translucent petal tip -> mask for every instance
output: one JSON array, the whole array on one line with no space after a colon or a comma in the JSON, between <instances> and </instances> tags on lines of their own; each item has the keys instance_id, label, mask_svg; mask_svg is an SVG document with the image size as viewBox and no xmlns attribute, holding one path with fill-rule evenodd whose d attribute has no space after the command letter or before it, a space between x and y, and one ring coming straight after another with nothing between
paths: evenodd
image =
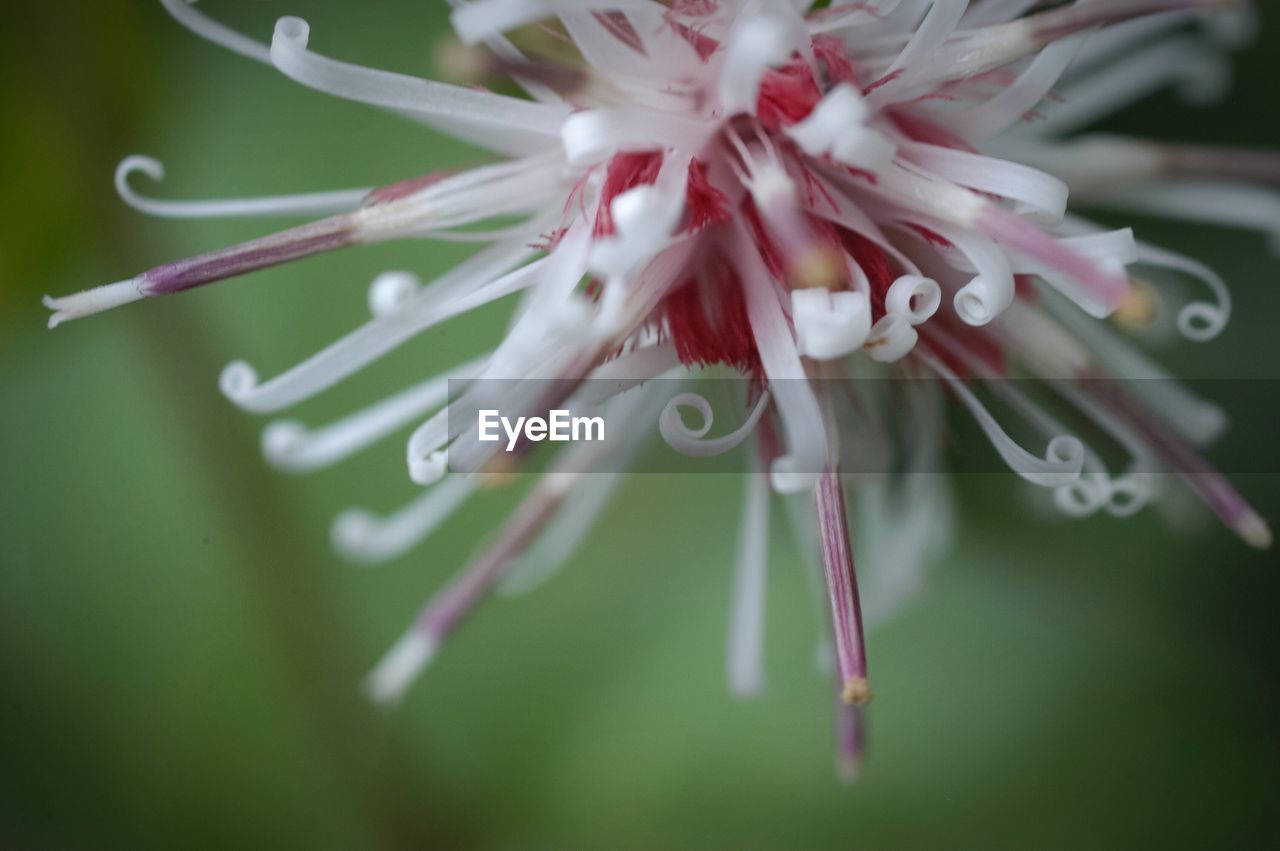
<instances>
[{"instance_id":1,"label":"translucent petal tip","mask_svg":"<svg viewBox=\"0 0 1280 851\"><path fill-rule=\"evenodd\" d=\"M400 701L408 687L434 657L437 649L437 642L433 637L417 629L411 629L391 649L366 680L365 689L369 697L379 704L394 705Z\"/></svg>"},{"instance_id":2,"label":"translucent petal tip","mask_svg":"<svg viewBox=\"0 0 1280 851\"><path fill-rule=\"evenodd\" d=\"M844 784L851 785L857 783L860 778L861 772L861 757L850 755L841 755L837 762L838 779Z\"/></svg>"},{"instance_id":3,"label":"translucent petal tip","mask_svg":"<svg viewBox=\"0 0 1280 851\"><path fill-rule=\"evenodd\" d=\"M1270 549L1274 542L1274 537L1271 529L1264 519L1254 512L1250 512L1234 524L1234 530L1246 543L1260 550Z\"/></svg>"},{"instance_id":4,"label":"translucent petal tip","mask_svg":"<svg viewBox=\"0 0 1280 851\"><path fill-rule=\"evenodd\" d=\"M46 295L42 298L43 305L54 313L48 319L48 326L51 330L66 321L98 313L139 300L144 296L138 279L131 279L57 298Z\"/></svg>"}]
</instances>

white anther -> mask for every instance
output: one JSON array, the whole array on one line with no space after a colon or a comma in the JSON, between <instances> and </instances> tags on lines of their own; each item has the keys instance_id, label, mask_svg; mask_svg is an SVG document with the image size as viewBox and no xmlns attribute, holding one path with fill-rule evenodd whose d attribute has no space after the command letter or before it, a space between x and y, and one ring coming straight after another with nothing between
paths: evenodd
<instances>
[{"instance_id":1,"label":"white anther","mask_svg":"<svg viewBox=\"0 0 1280 851\"><path fill-rule=\"evenodd\" d=\"M818 103L806 118L784 131L810 156L819 156L831 150L845 134L861 128L869 114L869 109L861 95L854 86L844 83L835 88Z\"/></svg>"},{"instance_id":2,"label":"white anther","mask_svg":"<svg viewBox=\"0 0 1280 851\"><path fill-rule=\"evenodd\" d=\"M610 131L610 120L607 114L593 109L572 114L564 122L561 129L561 137L567 162L572 165L589 165L604 161L613 154L614 144Z\"/></svg>"},{"instance_id":3,"label":"white anther","mask_svg":"<svg viewBox=\"0 0 1280 851\"><path fill-rule=\"evenodd\" d=\"M832 293L822 288L796 290L792 292L792 313L797 335L797 349L805 356L821 360L830 360L846 356L862 346L871 330L871 317L869 301L866 293L846 291Z\"/></svg>"},{"instance_id":4,"label":"white anther","mask_svg":"<svg viewBox=\"0 0 1280 851\"><path fill-rule=\"evenodd\" d=\"M638 186L621 194L611 201L610 209L615 227L614 236L599 240L593 248L591 258L591 269L605 278L626 276L648 262L665 247L683 212L683 199L673 194L664 193L652 186Z\"/></svg>"},{"instance_id":5,"label":"white anther","mask_svg":"<svg viewBox=\"0 0 1280 851\"><path fill-rule=\"evenodd\" d=\"M832 155L835 160L851 167L878 174L891 163L896 152L895 144L886 136L878 131L863 127L852 129L837 139L832 149Z\"/></svg>"},{"instance_id":6,"label":"white anther","mask_svg":"<svg viewBox=\"0 0 1280 851\"><path fill-rule=\"evenodd\" d=\"M761 80L767 67L785 62L808 37L800 19L761 15L740 19L727 40L724 63L721 70L720 93L724 114L731 115L742 112L754 112Z\"/></svg>"}]
</instances>

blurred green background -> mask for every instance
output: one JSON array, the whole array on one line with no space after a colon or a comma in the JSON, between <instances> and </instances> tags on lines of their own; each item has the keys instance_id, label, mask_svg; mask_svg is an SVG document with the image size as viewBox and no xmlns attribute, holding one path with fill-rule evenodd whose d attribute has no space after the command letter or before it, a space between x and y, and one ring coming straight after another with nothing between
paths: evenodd
<instances>
[{"instance_id":1,"label":"blurred green background","mask_svg":"<svg viewBox=\"0 0 1280 851\"><path fill-rule=\"evenodd\" d=\"M357 249L47 331L39 297L127 277L153 264L260 234L260 221L152 221L124 207L110 185L115 163L132 152L157 156L170 170L156 196L213 197L380 184L478 156L405 122L312 92L189 35L152 2L7 4L0 29L6 206L0 256L0 848L896 848L1261 847L1280 843L1280 695L1275 554L1255 554L1211 524L1174 532L1151 510L1130 521L1046 522L1021 507L1023 491L1007 476L960 480L961 538L919 599L869 640L877 698L863 780L851 788L834 782L829 683L813 671L809 592L781 526L775 536L769 603L768 694L752 704L732 701L723 689L723 639L739 491L731 477L635 477L563 576L532 596L487 605L396 713L374 713L358 695L359 678L513 501L513 493L487 493L415 554L373 571L342 564L327 548L329 518L351 504L386 512L412 497L399 439L317 476L285 477L268 471L257 453L259 422L231 408L215 387L221 365L242 356L271 376L363 320L367 282L381 268L444 269L464 252L427 244ZM1279 265L1256 235L1140 220L1141 234L1210 260L1232 283L1240 312L1224 339L1170 350L1167 361L1194 374L1280 378L1270 346L1280 312ZM265 38L279 14L307 16L315 49L352 61L428 75L445 21L444 3L204 0L204 10ZM1280 147L1275 95L1280 16L1273 13L1259 42L1238 56L1239 79L1228 101L1202 109L1161 94L1112 124L1141 134ZM438 329L295 413L317 424L479 350L503 318L499 309ZM1280 520L1280 489L1272 476L1239 480L1266 515Z\"/></svg>"}]
</instances>

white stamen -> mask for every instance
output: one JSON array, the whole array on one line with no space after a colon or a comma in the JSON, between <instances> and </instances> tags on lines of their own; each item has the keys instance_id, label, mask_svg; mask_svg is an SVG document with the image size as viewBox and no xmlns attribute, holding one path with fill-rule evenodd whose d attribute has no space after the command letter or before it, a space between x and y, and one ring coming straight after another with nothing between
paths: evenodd
<instances>
[{"instance_id":1,"label":"white stamen","mask_svg":"<svg viewBox=\"0 0 1280 851\"><path fill-rule=\"evenodd\" d=\"M907 319L899 314L889 313L879 319L871 329L868 340L863 347L873 360L884 363L891 363L901 360L914 349L919 339L918 333Z\"/></svg>"},{"instance_id":2,"label":"white stamen","mask_svg":"<svg viewBox=\"0 0 1280 851\"><path fill-rule=\"evenodd\" d=\"M771 475L774 488L783 493L793 493L812 488L827 463L827 442L822 413L795 347L795 342L780 305L774 285L749 235L740 223L735 229L735 239L730 255L745 286L749 319L765 373L769 381L787 440L788 453L774 460Z\"/></svg>"},{"instance_id":3,"label":"white stamen","mask_svg":"<svg viewBox=\"0 0 1280 851\"><path fill-rule=\"evenodd\" d=\"M430 124L486 148L509 154L520 154L541 148L558 135L561 124L568 115L568 106L549 105L358 66L323 57L308 51L309 24L300 17L283 17L276 24L270 51L271 61L280 71L300 83L336 96L415 115Z\"/></svg>"},{"instance_id":4,"label":"white stamen","mask_svg":"<svg viewBox=\"0 0 1280 851\"><path fill-rule=\"evenodd\" d=\"M160 0L168 13L189 30L213 43L246 57L269 65L271 60L268 46L218 23L192 8L195 0Z\"/></svg>"},{"instance_id":5,"label":"white stamen","mask_svg":"<svg viewBox=\"0 0 1280 851\"><path fill-rule=\"evenodd\" d=\"M474 44L556 14L595 9L624 10L630 8L642 9L649 5L649 0L474 0L458 7L450 14L450 23L460 40L467 44Z\"/></svg>"},{"instance_id":6,"label":"white stamen","mask_svg":"<svg viewBox=\"0 0 1280 851\"><path fill-rule=\"evenodd\" d=\"M722 454L735 448L753 432L770 401L769 392L763 392L748 418L740 427L725 435L717 438L705 438L715 421L711 405L705 397L694 393L682 393L672 398L664 408L659 419L660 434L667 444L682 454L694 457L710 457ZM684 423L681 408L693 408L701 418L701 425L691 429Z\"/></svg>"},{"instance_id":7,"label":"white stamen","mask_svg":"<svg viewBox=\"0 0 1280 851\"><path fill-rule=\"evenodd\" d=\"M1126 376L1128 389L1154 411L1166 423L1197 446L1208 444L1221 435L1228 425L1228 418L1220 407L1197 396L1161 366L1111 332L1107 327L1091 318L1069 308L1060 300L1045 298L1045 307L1074 333L1095 357L1103 363L1111 374Z\"/></svg>"},{"instance_id":8,"label":"white stamen","mask_svg":"<svg viewBox=\"0 0 1280 851\"><path fill-rule=\"evenodd\" d=\"M968 188L1014 201L1016 213L1032 213L1039 221L1052 222L1061 221L1066 211L1068 198L1068 186L1053 175L1016 163L938 146L918 143L907 143L901 147L902 154L920 167L944 179Z\"/></svg>"},{"instance_id":9,"label":"white stamen","mask_svg":"<svg viewBox=\"0 0 1280 851\"><path fill-rule=\"evenodd\" d=\"M368 293L368 303L371 315L376 319L386 318L404 309L412 303L421 291L422 285L417 276L405 271L388 271L378 275L371 284Z\"/></svg>"},{"instance_id":10,"label":"white stamen","mask_svg":"<svg viewBox=\"0 0 1280 851\"><path fill-rule=\"evenodd\" d=\"M142 281L139 277L56 298L46 295L41 299L45 307L54 312L48 319L48 328L53 329L63 322L98 313L142 299L144 296L141 290Z\"/></svg>"},{"instance_id":11,"label":"white stamen","mask_svg":"<svg viewBox=\"0 0 1280 851\"><path fill-rule=\"evenodd\" d=\"M821 360L834 360L848 355L862 346L871 330L871 313L869 300L865 292L832 292L824 288L795 289L791 294L792 316L796 328L797 346L802 355Z\"/></svg>"},{"instance_id":12,"label":"white stamen","mask_svg":"<svg viewBox=\"0 0 1280 851\"><path fill-rule=\"evenodd\" d=\"M147 198L134 191L128 182L131 175L140 172L157 181L163 181L166 170L161 162L153 158L140 155L132 155L121 161L115 172L115 186L120 197L131 207L149 215L168 218L206 218L270 216L323 216L350 211L359 207L372 188L368 188L265 197L178 201Z\"/></svg>"},{"instance_id":13,"label":"white stamen","mask_svg":"<svg viewBox=\"0 0 1280 851\"><path fill-rule=\"evenodd\" d=\"M1064 88L1059 99L1042 107L1043 117L1030 126L1039 135L1060 136L1081 128L1099 118L1146 96L1172 82L1182 82L1185 93L1201 100L1220 92L1229 80L1229 71L1223 58L1198 39L1187 37L1169 39L1149 48L1135 52L1109 66L1106 71Z\"/></svg>"},{"instance_id":14,"label":"white stamen","mask_svg":"<svg viewBox=\"0 0 1280 851\"><path fill-rule=\"evenodd\" d=\"M589 165L602 162L620 150L636 151L655 150L671 147L697 151L717 129L714 124L663 111L632 107L628 108L588 110L574 113L564 120L558 131L566 159L571 165Z\"/></svg>"},{"instance_id":15,"label":"white stamen","mask_svg":"<svg viewBox=\"0 0 1280 851\"><path fill-rule=\"evenodd\" d=\"M262 449L267 462L278 469L290 472L307 472L327 467L366 449L423 414L447 400L450 380L473 377L481 368L486 359L480 358L458 367L442 375L435 376L358 412L319 429L311 430L297 422L281 421L270 424L263 432Z\"/></svg>"},{"instance_id":16,"label":"white stamen","mask_svg":"<svg viewBox=\"0 0 1280 851\"><path fill-rule=\"evenodd\" d=\"M1270 549L1274 541L1274 536L1269 526L1261 516L1251 511L1240 519L1236 524L1234 531L1250 545L1258 549Z\"/></svg>"},{"instance_id":17,"label":"white stamen","mask_svg":"<svg viewBox=\"0 0 1280 851\"><path fill-rule=\"evenodd\" d=\"M842 83L830 91L803 120L783 130L808 154L816 157L828 152L841 136L864 125L870 111L859 91L852 84Z\"/></svg>"},{"instance_id":18,"label":"white stamen","mask_svg":"<svg viewBox=\"0 0 1280 851\"><path fill-rule=\"evenodd\" d=\"M409 685L413 682L434 658L438 650L437 639L417 628L411 628L391 649L366 680L365 688L371 699L380 704L393 705L400 701Z\"/></svg>"},{"instance_id":19,"label":"white stamen","mask_svg":"<svg viewBox=\"0 0 1280 851\"><path fill-rule=\"evenodd\" d=\"M1178 328L1185 337L1197 342L1205 342L1216 338L1225 328L1230 319L1232 308L1232 298L1225 282L1209 267L1190 258L1151 245L1141 244L1137 250L1137 258L1140 263L1170 269L1197 278L1211 289L1216 303L1197 301L1184 305L1179 311L1177 318Z\"/></svg>"},{"instance_id":20,"label":"white stamen","mask_svg":"<svg viewBox=\"0 0 1280 851\"><path fill-rule=\"evenodd\" d=\"M274 412L293 405L334 385L423 331L477 307L522 289L532 283L545 260L537 260L504 275L503 271L534 253L526 247L497 245L458 265L422 290L412 306L375 319L299 364L264 383L259 383L257 373L244 362L235 362L225 369L220 383L223 393L240 408L255 413ZM489 281L484 286L477 286L478 281Z\"/></svg>"},{"instance_id":21,"label":"white stamen","mask_svg":"<svg viewBox=\"0 0 1280 851\"><path fill-rule=\"evenodd\" d=\"M984 103L978 104L951 117L950 128L961 136L975 141L990 138L1022 120L1047 96L1078 54L1090 34L1082 34L1048 45L1013 83L1001 89L999 93Z\"/></svg>"},{"instance_id":22,"label":"white stamen","mask_svg":"<svg viewBox=\"0 0 1280 851\"><path fill-rule=\"evenodd\" d=\"M763 75L769 66L784 63L808 37L803 26L790 18L761 14L738 18L726 41L724 58L720 73L720 99L724 116L745 112L754 113Z\"/></svg>"},{"instance_id":23,"label":"white stamen","mask_svg":"<svg viewBox=\"0 0 1280 851\"><path fill-rule=\"evenodd\" d=\"M897 278L889 289L885 297L885 312L902 315L912 325L921 325L934 315L940 306L942 297L941 288L936 281L919 275L907 275Z\"/></svg>"},{"instance_id":24,"label":"white stamen","mask_svg":"<svg viewBox=\"0 0 1280 851\"><path fill-rule=\"evenodd\" d=\"M1035 456L1016 443L1003 429L995 418L966 385L942 362L930 354L919 354L920 359L945 381L969 411L1001 457L1015 473L1031 483L1047 487L1059 487L1078 480L1083 468L1085 453L1084 445L1076 438L1069 436L1058 436L1049 441L1045 459Z\"/></svg>"},{"instance_id":25,"label":"white stamen","mask_svg":"<svg viewBox=\"0 0 1280 851\"><path fill-rule=\"evenodd\" d=\"M426 538L460 508L475 490L475 479L459 476L449 476L439 483L428 488L419 497L389 516L381 517L363 509L347 509L336 517L331 528L332 545L344 557L363 564L376 564L392 560L407 552Z\"/></svg>"},{"instance_id":26,"label":"white stamen","mask_svg":"<svg viewBox=\"0 0 1280 851\"><path fill-rule=\"evenodd\" d=\"M612 202L610 207L616 231L614 236L597 240L591 251L591 269L605 278L625 277L649 262L669 244L670 238L684 211L684 186L679 187L679 192L664 192L655 186L638 186L620 194Z\"/></svg>"}]
</instances>

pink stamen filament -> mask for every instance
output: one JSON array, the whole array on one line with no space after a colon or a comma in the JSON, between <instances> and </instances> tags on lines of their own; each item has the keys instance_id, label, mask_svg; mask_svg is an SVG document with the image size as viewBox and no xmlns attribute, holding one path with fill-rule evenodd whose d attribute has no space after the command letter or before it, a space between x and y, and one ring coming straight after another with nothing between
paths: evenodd
<instances>
[{"instance_id":1,"label":"pink stamen filament","mask_svg":"<svg viewBox=\"0 0 1280 851\"><path fill-rule=\"evenodd\" d=\"M820 476L815 492L822 555L830 601L837 656L838 671L842 685L841 698L844 703L855 706L865 705L872 698L868 685L865 645L858 587L850 543L843 490L838 472L829 467Z\"/></svg>"}]
</instances>

